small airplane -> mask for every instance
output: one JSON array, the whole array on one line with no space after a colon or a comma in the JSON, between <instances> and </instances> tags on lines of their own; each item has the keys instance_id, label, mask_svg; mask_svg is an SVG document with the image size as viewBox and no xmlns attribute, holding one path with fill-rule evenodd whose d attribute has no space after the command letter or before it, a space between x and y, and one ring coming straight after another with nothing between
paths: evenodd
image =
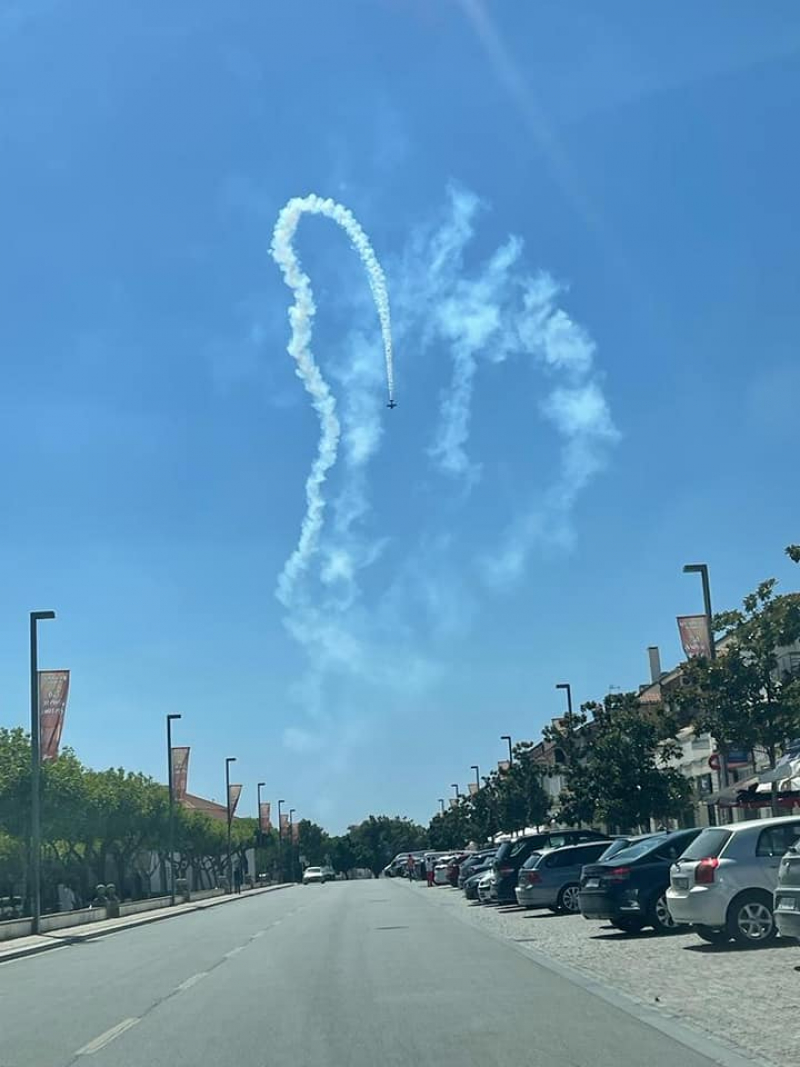
<instances>
[{"instance_id":1,"label":"small airplane","mask_svg":"<svg viewBox=\"0 0 800 1067\"><path fill-rule=\"evenodd\" d=\"M393 409L397 407L397 405L396 401L392 398L390 398L386 406L390 409Z\"/></svg>"}]
</instances>

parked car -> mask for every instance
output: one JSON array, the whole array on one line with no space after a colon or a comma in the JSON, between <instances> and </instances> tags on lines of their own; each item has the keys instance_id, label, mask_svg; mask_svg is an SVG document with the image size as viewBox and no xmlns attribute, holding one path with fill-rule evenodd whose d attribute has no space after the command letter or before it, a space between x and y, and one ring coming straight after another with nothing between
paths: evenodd
<instances>
[{"instance_id":1,"label":"parked car","mask_svg":"<svg viewBox=\"0 0 800 1067\"><path fill-rule=\"evenodd\" d=\"M302 882L303 885L314 884L325 884L325 878L321 867L317 866L311 866L306 868L303 873Z\"/></svg>"},{"instance_id":2,"label":"parked car","mask_svg":"<svg viewBox=\"0 0 800 1067\"><path fill-rule=\"evenodd\" d=\"M460 865L458 880L458 887L463 889L466 881L470 877L479 869L492 861L497 849L490 849L473 853L462 861Z\"/></svg>"},{"instance_id":3,"label":"parked car","mask_svg":"<svg viewBox=\"0 0 800 1067\"><path fill-rule=\"evenodd\" d=\"M479 901L484 904L489 903L493 903L497 901L496 886L496 876L494 871L491 867L483 875L478 883L477 889L477 893Z\"/></svg>"},{"instance_id":4,"label":"parked car","mask_svg":"<svg viewBox=\"0 0 800 1067\"><path fill-rule=\"evenodd\" d=\"M613 837L603 854L599 857L598 862L605 862L609 860L619 852L631 846L647 840L652 840L656 838L663 838L667 832L662 830L656 832L629 836L623 835Z\"/></svg>"},{"instance_id":5,"label":"parked car","mask_svg":"<svg viewBox=\"0 0 800 1067\"><path fill-rule=\"evenodd\" d=\"M800 841L800 816L785 816L706 828L673 866L667 900L669 909L676 923L691 925L701 938L711 943L723 943L733 940L742 945L764 944L777 934L774 913L774 898L782 857Z\"/></svg>"},{"instance_id":6,"label":"parked car","mask_svg":"<svg viewBox=\"0 0 800 1067\"><path fill-rule=\"evenodd\" d=\"M324 881L332 881L336 879L336 873L333 867L329 865L323 865L321 869Z\"/></svg>"},{"instance_id":7,"label":"parked car","mask_svg":"<svg viewBox=\"0 0 800 1067\"><path fill-rule=\"evenodd\" d=\"M440 886L449 884L448 875L449 865L451 856L443 856L439 862L434 866L434 884Z\"/></svg>"},{"instance_id":8,"label":"parked car","mask_svg":"<svg viewBox=\"0 0 800 1067\"><path fill-rule=\"evenodd\" d=\"M578 913L581 871L585 864L597 861L608 848L606 841L596 841L533 853L521 867L515 892L517 903L521 906L531 908L548 908L555 912Z\"/></svg>"},{"instance_id":9,"label":"parked car","mask_svg":"<svg viewBox=\"0 0 800 1067\"><path fill-rule=\"evenodd\" d=\"M497 900L502 903L516 903L515 893L519 869L533 852L584 842L600 840L609 841L608 836L593 830L553 830L524 836L501 844L494 859L493 867L496 877L496 886Z\"/></svg>"},{"instance_id":10,"label":"parked car","mask_svg":"<svg viewBox=\"0 0 800 1067\"><path fill-rule=\"evenodd\" d=\"M650 925L658 934L674 930L675 923L666 904L666 892L670 882L670 867L700 833L699 828L668 833L645 839L618 852L609 860L584 866L580 882L579 907L586 919L609 919L616 928L629 932L637 932Z\"/></svg>"},{"instance_id":11,"label":"parked car","mask_svg":"<svg viewBox=\"0 0 800 1067\"><path fill-rule=\"evenodd\" d=\"M487 872L491 872L491 859L489 859L485 865L474 868L472 872L466 879L464 883L463 889L466 899L471 900L478 900L478 887L481 880L483 879Z\"/></svg>"},{"instance_id":12,"label":"parked car","mask_svg":"<svg viewBox=\"0 0 800 1067\"><path fill-rule=\"evenodd\" d=\"M776 924L781 937L800 938L800 844L794 844L785 854L780 864L774 900L774 912Z\"/></svg>"}]
</instances>

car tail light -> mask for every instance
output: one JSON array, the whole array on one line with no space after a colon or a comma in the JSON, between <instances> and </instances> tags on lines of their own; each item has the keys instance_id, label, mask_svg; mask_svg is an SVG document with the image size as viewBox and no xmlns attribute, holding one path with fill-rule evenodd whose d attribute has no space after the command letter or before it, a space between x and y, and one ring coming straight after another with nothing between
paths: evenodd
<instances>
[{"instance_id":1,"label":"car tail light","mask_svg":"<svg viewBox=\"0 0 800 1067\"><path fill-rule=\"evenodd\" d=\"M505 876L515 873L515 869L510 866L500 866L497 870L500 875Z\"/></svg>"},{"instance_id":2,"label":"car tail light","mask_svg":"<svg viewBox=\"0 0 800 1067\"><path fill-rule=\"evenodd\" d=\"M719 859L715 857L708 857L703 859L696 865L694 874L695 878L695 884L702 885L709 885L714 883L715 879L715 872L719 865Z\"/></svg>"},{"instance_id":3,"label":"car tail light","mask_svg":"<svg viewBox=\"0 0 800 1067\"><path fill-rule=\"evenodd\" d=\"M630 876L631 870L629 867L621 866L612 869L607 877L609 881L617 883L627 881Z\"/></svg>"},{"instance_id":4,"label":"car tail light","mask_svg":"<svg viewBox=\"0 0 800 1067\"><path fill-rule=\"evenodd\" d=\"M524 871L524 880L529 885L534 885L541 882L541 876L537 870Z\"/></svg>"}]
</instances>

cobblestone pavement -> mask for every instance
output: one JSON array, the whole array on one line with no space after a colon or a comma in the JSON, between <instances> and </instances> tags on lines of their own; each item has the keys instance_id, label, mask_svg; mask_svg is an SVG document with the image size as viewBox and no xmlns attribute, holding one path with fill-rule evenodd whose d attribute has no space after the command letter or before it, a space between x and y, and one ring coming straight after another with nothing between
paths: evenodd
<instances>
[{"instance_id":1,"label":"cobblestone pavement","mask_svg":"<svg viewBox=\"0 0 800 1067\"><path fill-rule=\"evenodd\" d=\"M457 910L461 918L496 935L513 940L524 949L528 947L655 1008L781 1067L800 1063L800 946L795 942L776 940L771 946L752 950L707 945L691 932L659 937L646 930L638 936L625 935L603 922L590 922L579 916L555 915L548 911L474 905L465 900L462 893L445 887L430 892L419 886L434 906Z\"/></svg>"}]
</instances>

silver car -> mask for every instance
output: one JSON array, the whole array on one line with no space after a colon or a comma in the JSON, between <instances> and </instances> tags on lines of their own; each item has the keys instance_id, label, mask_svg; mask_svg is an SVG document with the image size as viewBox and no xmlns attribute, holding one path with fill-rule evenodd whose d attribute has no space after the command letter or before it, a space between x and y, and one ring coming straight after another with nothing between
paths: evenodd
<instances>
[{"instance_id":1,"label":"silver car","mask_svg":"<svg viewBox=\"0 0 800 1067\"><path fill-rule=\"evenodd\" d=\"M584 864L593 863L609 848L609 842L606 840L567 846L533 853L520 869L515 893L518 905L530 908L548 908L556 912L578 913L581 871Z\"/></svg>"},{"instance_id":2,"label":"silver car","mask_svg":"<svg viewBox=\"0 0 800 1067\"><path fill-rule=\"evenodd\" d=\"M493 903L497 901L497 897L494 871L490 869L484 875L479 882L477 888L478 898L481 903Z\"/></svg>"},{"instance_id":3,"label":"silver car","mask_svg":"<svg viewBox=\"0 0 800 1067\"><path fill-rule=\"evenodd\" d=\"M742 945L765 943L776 935L773 902L781 860L786 852L800 841L800 816L789 816L748 821L731 825L705 828L672 866L666 904L676 924L690 924L701 938L711 943L723 943L733 940Z\"/></svg>"},{"instance_id":4,"label":"silver car","mask_svg":"<svg viewBox=\"0 0 800 1067\"><path fill-rule=\"evenodd\" d=\"M789 849L782 859L780 866L774 904L774 912L777 928L782 937L800 938L800 844Z\"/></svg>"}]
</instances>

